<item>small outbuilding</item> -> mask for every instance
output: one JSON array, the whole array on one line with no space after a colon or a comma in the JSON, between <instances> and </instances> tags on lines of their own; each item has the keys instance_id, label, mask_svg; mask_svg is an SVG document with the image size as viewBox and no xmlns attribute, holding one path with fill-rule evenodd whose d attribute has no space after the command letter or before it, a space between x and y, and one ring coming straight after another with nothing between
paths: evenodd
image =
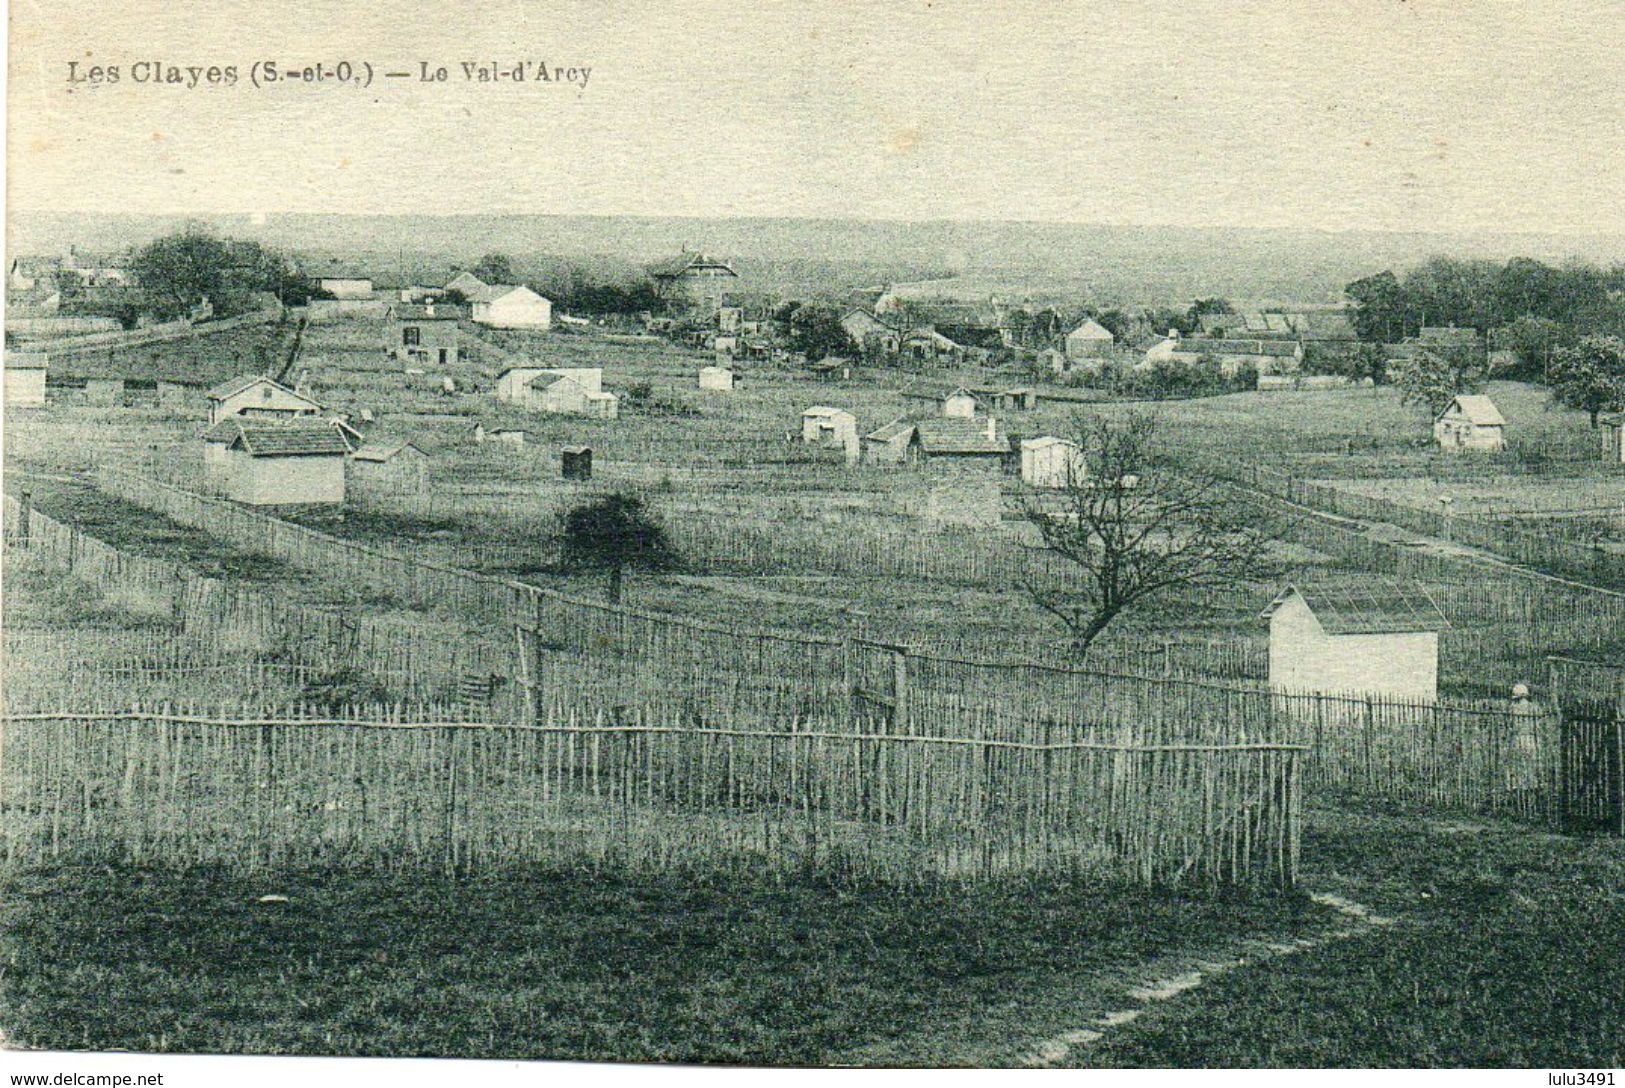
<instances>
[{"instance_id":1,"label":"small outbuilding","mask_svg":"<svg viewBox=\"0 0 1625 1088\"><path fill-rule=\"evenodd\" d=\"M1000 434L994 417L983 419L939 418L921 420L916 423L908 447L908 458L911 462L936 464L951 463L974 467L1001 468L1010 451L1008 438Z\"/></svg>"},{"instance_id":2,"label":"small outbuilding","mask_svg":"<svg viewBox=\"0 0 1625 1088\"><path fill-rule=\"evenodd\" d=\"M804 444L824 448L838 448L844 451L849 462L856 461L860 453L856 417L841 409L825 406L813 406L802 413L802 440Z\"/></svg>"},{"instance_id":3,"label":"small outbuilding","mask_svg":"<svg viewBox=\"0 0 1625 1088\"><path fill-rule=\"evenodd\" d=\"M234 501L252 505L309 504L343 503L345 496L347 442L331 423L322 421L280 422L255 422L233 417L216 422L204 435L205 478L213 488Z\"/></svg>"},{"instance_id":4,"label":"small outbuilding","mask_svg":"<svg viewBox=\"0 0 1625 1088\"><path fill-rule=\"evenodd\" d=\"M1467 450L1498 451L1505 448L1505 420L1493 402L1487 395L1457 395L1435 421L1434 434L1442 450L1450 451Z\"/></svg>"},{"instance_id":5,"label":"small outbuilding","mask_svg":"<svg viewBox=\"0 0 1625 1088\"><path fill-rule=\"evenodd\" d=\"M914 430L914 424L905 417L900 417L863 436L862 443L862 460L867 464L900 464L906 462L910 443Z\"/></svg>"},{"instance_id":6,"label":"small outbuilding","mask_svg":"<svg viewBox=\"0 0 1625 1088\"><path fill-rule=\"evenodd\" d=\"M1394 699L1431 700L1437 696L1439 634L1450 626L1435 602L1420 585L1402 585L1377 578L1357 587L1287 586L1261 614L1269 623L1269 683L1282 692L1376 695Z\"/></svg>"},{"instance_id":7,"label":"small outbuilding","mask_svg":"<svg viewBox=\"0 0 1625 1088\"><path fill-rule=\"evenodd\" d=\"M397 361L421 364L431 363L442 366L455 365L460 361L458 315L457 308L444 304L438 304L431 300L419 305L400 303L392 307L385 328L385 347Z\"/></svg>"},{"instance_id":8,"label":"small outbuilding","mask_svg":"<svg viewBox=\"0 0 1625 1088\"><path fill-rule=\"evenodd\" d=\"M551 301L522 285L492 285L477 290L468 296L472 309L471 317L475 323L497 328L546 330L552 326Z\"/></svg>"},{"instance_id":9,"label":"small outbuilding","mask_svg":"<svg viewBox=\"0 0 1625 1088\"><path fill-rule=\"evenodd\" d=\"M250 418L287 420L316 415L323 410L321 405L307 396L262 375L246 375L226 382L208 391L210 424L235 416Z\"/></svg>"},{"instance_id":10,"label":"small outbuilding","mask_svg":"<svg viewBox=\"0 0 1625 1088\"><path fill-rule=\"evenodd\" d=\"M1039 438L1023 440L1020 445L1020 468L1022 481L1029 486L1040 488L1062 488L1081 483L1087 478L1087 465L1082 448L1076 441L1052 436L1044 436Z\"/></svg>"},{"instance_id":11,"label":"small outbuilding","mask_svg":"<svg viewBox=\"0 0 1625 1088\"><path fill-rule=\"evenodd\" d=\"M354 450L350 462L354 481L358 484L394 491L419 492L427 486L429 457L425 452L409 440L384 440L369 443Z\"/></svg>"},{"instance_id":12,"label":"small outbuilding","mask_svg":"<svg viewBox=\"0 0 1625 1088\"><path fill-rule=\"evenodd\" d=\"M602 368L564 368L514 367L506 370L498 377L496 395L498 399L534 411L552 414L578 415L604 419L616 419L618 414L618 398L602 390Z\"/></svg>"},{"instance_id":13,"label":"small outbuilding","mask_svg":"<svg viewBox=\"0 0 1625 1088\"><path fill-rule=\"evenodd\" d=\"M15 352L7 351L3 357L4 403L7 408L26 408L43 407L46 403L46 389L49 360L48 354L43 352Z\"/></svg>"},{"instance_id":14,"label":"small outbuilding","mask_svg":"<svg viewBox=\"0 0 1625 1088\"><path fill-rule=\"evenodd\" d=\"M580 445L562 447L561 453L561 474L565 480L581 481L591 480L592 475L592 447Z\"/></svg>"},{"instance_id":15,"label":"small outbuilding","mask_svg":"<svg viewBox=\"0 0 1625 1088\"><path fill-rule=\"evenodd\" d=\"M708 366L700 369L698 375L699 388L706 391L729 392L733 390L735 382L735 372L730 368L719 366Z\"/></svg>"}]
</instances>

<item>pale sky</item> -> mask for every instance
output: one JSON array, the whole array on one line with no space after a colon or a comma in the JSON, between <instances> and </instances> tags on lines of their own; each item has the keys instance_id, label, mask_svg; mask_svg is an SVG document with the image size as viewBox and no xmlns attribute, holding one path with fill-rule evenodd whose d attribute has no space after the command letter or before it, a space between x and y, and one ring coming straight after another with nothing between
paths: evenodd
<instances>
[{"instance_id":1,"label":"pale sky","mask_svg":"<svg viewBox=\"0 0 1625 1088\"><path fill-rule=\"evenodd\" d=\"M1355 0L1285 3L1183 0L1131 3L749 0L474 0L430 8L388 0L300 3L13 0L8 129L9 196L14 209L167 213L396 212L794 216L1457 231L1625 232L1625 3L1618 0ZM450 69L444 85L378 79L370 90L331 86L252 89L247 70L259 58L290 66L344 60L415 71L420 60ZM467 84L463 60L591 67L585 88ZM236 87L188 90L134 81L134 63L238 66ZM68 61L120 66L119 84L69 89Z\"/></svg>"}]
</instances>

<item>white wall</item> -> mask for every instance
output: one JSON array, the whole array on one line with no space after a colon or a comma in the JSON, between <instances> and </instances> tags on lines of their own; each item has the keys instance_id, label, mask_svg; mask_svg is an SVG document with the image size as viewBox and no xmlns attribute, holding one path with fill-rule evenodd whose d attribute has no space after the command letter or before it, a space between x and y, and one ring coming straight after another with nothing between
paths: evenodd
<instances>
[{"instance_id":1,"label":"white wall","mask_svg":"<svg viewBox=\"0 0 1625 1088\"><path fill-rule=\"evenodd\" d=\"M1300 597L1295 595L1272 614L1270 627L1269 676L1271 686L1286 691L1370 694L1402 699L1430 700L1437 697L1438 634L1434 632L1328 635Z\"/></svg>"},{"instance_id":2,"label":"white wall","mask_svg":"<svg viewBox=\"0 0 1625 1088\"><path fill-rule=\"evenodd\" d=\"M46 383L47 371L43 369L14 369L9 367L4 370L4 402L6 407L43 407L46 402Z\"/></svg>"},{"instance_id":3,"label":"white wall","mask_svg":"<svg viewBox=\"0 0 1625 1088\"><path fill-rule=\"evenodd\" d=\"M282 457L252 457L241 451L231 451L235 463L228 479L231 497L237 501L257 505L305 503L343 503L345 496L345 458L341 455Z\"/></svg>"}]
</instances>

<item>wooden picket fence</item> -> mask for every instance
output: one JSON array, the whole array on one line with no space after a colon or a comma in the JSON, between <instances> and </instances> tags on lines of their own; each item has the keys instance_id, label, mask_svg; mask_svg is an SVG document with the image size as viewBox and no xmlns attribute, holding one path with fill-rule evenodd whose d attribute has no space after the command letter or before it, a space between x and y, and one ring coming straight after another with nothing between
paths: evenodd
<instances>
[{"instance_id":1,"label":"wooden picket fence","mask_svg":"<svg viewBox=\"0 0 1625 1088\"><path fill-rule=\"evenodd\" d=\"M647 705L608 717L550 707L539 723L520 725L452 721L441 708L372 707L336 717L227 715L184 708L14 714L0 721L0 850L11 865L85 856L147 863L220 864L252 870L304 864L435 866L461 872L521 864L612 864L643 868L755 866L912 880L1054 870L1159 886L1291 887L1297 872L1301 798L1299 746L1278 744L1146 744L1079 733L1038 737L1024 722L989 718L978 737L899 732L883 721L792 719L770 727L743 727Z\"/></svg>"}]
</instances>

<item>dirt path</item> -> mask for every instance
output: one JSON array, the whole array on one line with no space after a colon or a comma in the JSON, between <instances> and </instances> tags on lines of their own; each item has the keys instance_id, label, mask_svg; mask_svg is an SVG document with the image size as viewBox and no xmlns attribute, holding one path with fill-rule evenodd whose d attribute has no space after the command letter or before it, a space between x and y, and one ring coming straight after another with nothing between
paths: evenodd
<instances>
[{"instance_id":1,"label":"dirt path","mask_svg":"<svg viewBox=\"0 0 1625 1088\"><path fill-rule=\"evenodd\" d=\"M1399 920L1379 914L1364 905L1332 893L1310 894L1311 901L1335 911L1347 923L1317 935L1286 940L1250 939L1239 942L1224 953L1171 960L1124 989L1125 1007L1105 1013L1085 1025L1042 1040L1021 1064L1030 1067L1055 1067L1067 1061L1077 1049L1096 1043L1113 1029L1136 1021L1157 1003L1164 1002L1195 989L1214 978L1237 968L1317 948L1333 942L1361 936L1377 928L1394 926Z\"/></svg>"}]
</instances>

